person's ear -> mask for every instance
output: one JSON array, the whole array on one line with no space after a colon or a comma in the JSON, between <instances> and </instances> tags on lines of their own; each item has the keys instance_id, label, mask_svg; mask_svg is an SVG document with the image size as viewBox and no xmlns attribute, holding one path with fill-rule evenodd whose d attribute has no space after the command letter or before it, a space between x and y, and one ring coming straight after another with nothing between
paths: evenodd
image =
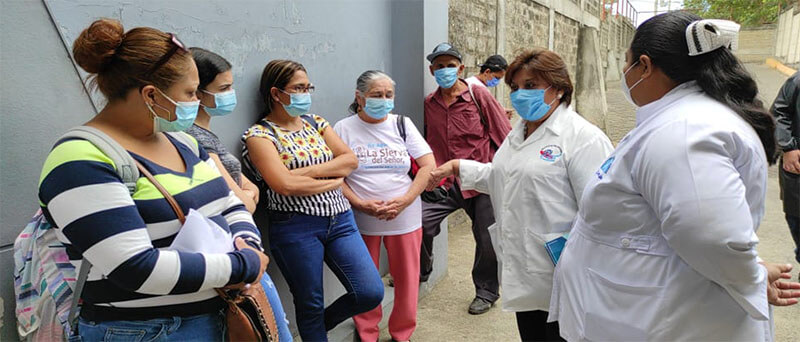
<instances>
[{"instance_id":1,"label":"person's ear","mask_svg":"<svg viewBox=\"0 0 800 342\"><path fill-rule=\"evenodd\" d=\"M641 64L643 68L641 77L639 78L644 79L648 78L653 74L654 70L654 66L650 57L644 54L640 56L639 60L639 64Z\"/></svg>"},{"instance_id":2,"label":"person's ear","mask_svg":"<svg viewBox=\"0 0 800 342\"><path fill-rule=\"evenodd\" d=\"M355 92L355 97L356 101L361 108L363 108L365 105L366 99L367 98L358 91Z\"/></svg>"},{"instance_id":3,"label":"person's ear","mask_svg":"<svg viewBox=\"0 0 800 342\"><path fill-rule=\"evenodd\" d=\"M432 64L431 66L430 64L429 69L430 73L433 77L434 75L434 73L435 71Z\"/></svg>"},{"instance_id":4,"label":"person's ear","mask_svg":"<svg viewBox=\"0 0 800 342\"><path fill-rule=\"evenodd\" d=\"M461 75L465 68L465 67L462 63L458 68L458 75Z\"/></svg>"},{"instance_id":5,"label":"person's ear","mask_svg":"<svg viewBox=\"0 0 800 342\"><path fill-rule=\"evenodd\" d=\"M276 87L272 87L270 90L270 96L272 97L273 101L283 104L280 98L280 93L281 93Z\"/></svg>"},{"instance_id":6,"label":"person's ear","mask_svg":"<svg viewBox=\"0 0 800 342\"><path fill-rule=\"evenodd\" d=\"M152 106L155 102L155 90L156 88L152 85L146 85L142 87L140 91L140 95L143 101L144 102Z\"/></svg>"}]
</instances>

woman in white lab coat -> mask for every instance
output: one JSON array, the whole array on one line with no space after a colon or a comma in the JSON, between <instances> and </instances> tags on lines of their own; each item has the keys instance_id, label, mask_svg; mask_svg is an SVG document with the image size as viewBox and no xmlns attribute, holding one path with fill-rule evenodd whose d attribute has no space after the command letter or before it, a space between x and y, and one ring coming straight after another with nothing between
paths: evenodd
<instances>
[{"instance_id":1,"label":"woman in white lab coat","mask_svg":"<svg viewBox=\"0 0 800 342\"><path fill-rule=\"evenodd\" d=\"M774 122L757 98L756 83L728 48L736 40L737 24L727 21L708 21L686 12L673 12L652 18L640 25L626 54L622 90L637 107L636 127L624 137L613 154L603 163L584 191L576 221L555 273L549 319L559 321L562 336L568 340L617 341L756 341L771 340L769 303L788 306L797 302L800 284L779 282L778 278L788 278L791 265L760 263L756 250L756 231L763 216L768 166L775 157Z\"/></svg>"},{"instance_id":2,"label":"woman in white lab coat","mask_svg":"<svg viewBox=\"0 0 800 342\"><path fill-rule=\"evenodd\" d=\"M435 187L442 178L454 175L460 179L462 189L476 190L490 195L496 220L495 225L489 228L499 262L504 311L515 311L521 339L525 341L543 341L560 340L557 323L547 323L554 264L544 247L546 242L562 237L568 232L577 210L584 186L613 149L609 140L603 132L569 108L573 92L573 87L563 60L554 52L546 50L527 51L517 57L508 69L505 80L512 90L511 103L522 119L517 123L498 150L492 163L481 163L469 160L451 160L434 171L430 186Z\"/></svg>"}]
</instances>

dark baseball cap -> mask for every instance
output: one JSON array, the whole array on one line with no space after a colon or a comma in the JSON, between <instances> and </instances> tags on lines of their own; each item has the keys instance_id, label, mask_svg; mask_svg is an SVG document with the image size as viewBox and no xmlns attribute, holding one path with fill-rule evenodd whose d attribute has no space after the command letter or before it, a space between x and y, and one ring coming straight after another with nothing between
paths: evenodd
<instances>
[{"instance_id":1,"label":"dark baseball cap","mask_svg":"<svg viewBox=\"0 0 800 342\"><path fill-rule=\"evenodd\" d=\"M502 69L504 70L508 68L508 64L504 57L500 55L494 55L487 58L487 60L479 67L487 67L491 69Z\"/></svg>"},{"instance_id":2,"label":"dark baseball cap","mask_svg":"<svg viewBox=\"0 0 800 342\"><path fill-rule=\"evenodd\" d=\"M445 42L437 45L434 49L431 54L427 55L427 60L432 63L435 58L444 55L449 55L458 58L461 62L462 57L459 51L453 46L449 43Z\"/></svg>"}]
</instances>

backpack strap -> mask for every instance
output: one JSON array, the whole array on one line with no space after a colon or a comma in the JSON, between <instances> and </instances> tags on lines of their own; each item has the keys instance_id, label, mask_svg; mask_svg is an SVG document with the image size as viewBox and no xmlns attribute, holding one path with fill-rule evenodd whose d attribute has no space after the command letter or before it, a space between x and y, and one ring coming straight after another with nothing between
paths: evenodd
<instances>
[{"instance_id":1,"label":"backpack strap","mask_svg":"<svg viewBox=\"0 0 800 342\"><path fill-rule=\"evenodd\" d=\"M484 128L484 130L488 132L488 125L487 118L482 109L480 104L474 94L473 90L473 86L468 84L468 89L472 99L474 103L475 103L478 110L481 123Z\"/></svg>"},{"instance_id":2,"label":"backpack strap","mask_svg":"<svg viewBox=\"0 0 800 342\"><path fill-rule=\"evenodd\" d=\"M197 156L199 156L199 146L197 141L188 134L184 132L165 132L170 136L189 148Z\"/></svg>"},{"instance_id":3,"label":"backpack strap","mask_svg":"<svg viewBox=\"0 0 800 342\"><path fill-rule=\"evenodd\" d=\"M136 190L136 183L139 177L139 173L133 158L125 149L109 136L100 130L96 128L84 125L73 128L59 138L59 141L68 138L78 138L86 140L94 145L114 162L116 170L131 194Z\"/></svg>"},{"instance_id":4,"label":"backpack strap","mask_svg":"<svg viewBox=\"0 0 800 342\"><path fill-rule=\"evenodd\" d=\"M136 183L139 177L139 172L134 159L125 149L109 136L100 130L96 128L84 125L72 128L58 139L59 141L64 139L73 138L85 139L94 145L113 161L115 168L128 190L133 194L136 188ZM70 334L76 334L78 307L82 292L92 265L85 257L82 262L76 282L68 314L68 323L70 327ZM194 145L194 150L198 149L195 144L188 144L190 148Z\"/></svg>"},{"instance_id":5,"label":"backpack strap","mask_svg":"<svg viewBox=\"0 0 800 342\"><path fill-rule=\"evenodd\" d=\"M80 298L86 281L88 278L89 271L92 266L88 260L84 258L82 262L76 282L75 288L68 313L68 322L70 329L70 335L77 335L77 329L78 321L77 317Z\"/></svg>"},{"instance_id":6,"label":"backpack strap","mask_svg":"<svg viewBox=\"0 0 800 342\"><path fill-rule=\"evenodd\" d=\"M406 135L405 116L403 115L397 114L397 118L396 125L400 136L402 137L403 141L406 141L407 133Z\"/></svg>"}]
</instances>

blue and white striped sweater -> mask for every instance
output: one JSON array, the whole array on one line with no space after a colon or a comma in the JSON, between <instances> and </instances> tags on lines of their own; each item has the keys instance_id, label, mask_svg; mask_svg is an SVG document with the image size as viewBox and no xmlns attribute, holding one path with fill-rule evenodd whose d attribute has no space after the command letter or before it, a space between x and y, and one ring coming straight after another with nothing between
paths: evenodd
<instances>
[{"instance_id":1,"label":"blue and white striped sweater","mask_svg":"<svg viewBox=\"0 0 800 342\"><path fill-rule=\"evenodd\" d=\"M188 253L165 250L171 243L181 226L172 209L157 189L144 177L139 177L136 190L132 197L119 177L111 160L86 140L68 139L57 143L45 163L40 180L39 193L40 203L48 220L56 226L59 239L66 244L70 260L78 267L85 256L93 265L82 298L86 304L80 315L89 320L136 320L162 317L185 316L211 312L224 304L218 299L214 288L242 282L251 282L258 278L259 257L250 250L221 254ZM227 186L213 162L201 147L199 157L190 149L170 137L187 166L186 172L172 171L132 153L133 157L145 166L177 201L186 214L190 208L197 210L237 236L260 237L251 216L242 203Z\"/></svg>"}]
</instances>

